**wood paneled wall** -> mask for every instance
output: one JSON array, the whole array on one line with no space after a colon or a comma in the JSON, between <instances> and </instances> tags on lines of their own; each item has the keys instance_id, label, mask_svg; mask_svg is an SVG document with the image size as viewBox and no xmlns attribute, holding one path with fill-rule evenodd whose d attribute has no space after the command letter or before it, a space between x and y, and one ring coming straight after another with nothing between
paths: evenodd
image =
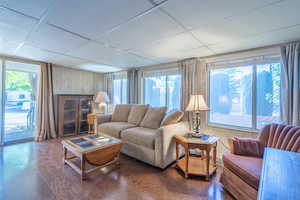
<instances>
[{"instance_id":1,"label":"wood paneled wall","mask_svg":"<svg viewBox=\"0 0 300 200\"><path fill-rule=\"evenodd\" d=\"M54 65L53 68L53 80L54 94L94 94L99 91L103 90L103 74L101 73L92 72L80 70Z\"/></svg>"}]
</instances>

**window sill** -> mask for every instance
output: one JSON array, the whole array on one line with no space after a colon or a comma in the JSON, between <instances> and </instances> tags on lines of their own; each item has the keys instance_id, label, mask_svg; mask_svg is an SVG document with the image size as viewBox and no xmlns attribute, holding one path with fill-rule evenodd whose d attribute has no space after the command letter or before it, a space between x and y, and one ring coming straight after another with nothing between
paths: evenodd
<instances>
[{"instance_id":1,"label":"window sill","mask_svg":"<svg viewBox=\"0 0 300 200\"><path fill-rule=\"evenodd\" d=\"M253 133L259 133L260 131L261 130L249 128L236 126L227 125L215 123L208 123L207 126L214 128L219 128L231 130L244 132Z\"/></svg>"}]
</instances>

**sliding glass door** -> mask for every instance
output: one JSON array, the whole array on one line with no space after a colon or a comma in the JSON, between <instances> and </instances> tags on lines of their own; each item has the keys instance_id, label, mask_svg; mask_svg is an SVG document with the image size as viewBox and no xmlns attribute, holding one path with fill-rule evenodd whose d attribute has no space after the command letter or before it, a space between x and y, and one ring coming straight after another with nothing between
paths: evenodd
<instances>
[{"instance_id":1,"label":"sliding glass door","mask_svg":"<svg viewBox=\"0 0 300 200\"><path fill-rule=\"evenodd\" d=\"M38 88L40 65L4 60L2 63L2 92L1 90L2 98L2 120L1 127L2 143L7 143L16 142L22 140L34 139L36 132L36 116L37 106Z\"/></svg>"}]
</instances>

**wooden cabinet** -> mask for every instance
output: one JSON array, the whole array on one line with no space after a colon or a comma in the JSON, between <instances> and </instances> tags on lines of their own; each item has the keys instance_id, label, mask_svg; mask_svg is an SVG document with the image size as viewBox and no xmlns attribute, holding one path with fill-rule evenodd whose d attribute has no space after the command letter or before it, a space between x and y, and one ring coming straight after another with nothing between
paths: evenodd
<instances>
[{"instance_id":1,"label":"wooden cabinet","mask_svg":"<svg viewBox=\"0 0 300 200\"><path fill-rule=\"evenodd\" d=\"M88 132L88 126L87 117L88 113L91 113L92 109L92 107L93 95L57 95L57 100L58 104L57 108L58 126L59 137L77 135Z\"/></svg>"}]
</instances>

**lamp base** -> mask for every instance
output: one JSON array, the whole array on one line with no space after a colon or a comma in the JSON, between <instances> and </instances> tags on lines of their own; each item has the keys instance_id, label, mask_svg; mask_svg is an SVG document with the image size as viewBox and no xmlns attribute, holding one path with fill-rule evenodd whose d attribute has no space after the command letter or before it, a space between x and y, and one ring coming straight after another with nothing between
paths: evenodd
<instances>
[{"instance_id":1,"label":"lamp base","mask_svg":"<svg viewBox=\"0 0 300 200\"><path fill-rule=\"evenodd\" d=\"M206 135L202 134L204 133L195 133L195 132L191 134L193 136L191 137L201 138Z\"/></svg>"}]
</instances>

